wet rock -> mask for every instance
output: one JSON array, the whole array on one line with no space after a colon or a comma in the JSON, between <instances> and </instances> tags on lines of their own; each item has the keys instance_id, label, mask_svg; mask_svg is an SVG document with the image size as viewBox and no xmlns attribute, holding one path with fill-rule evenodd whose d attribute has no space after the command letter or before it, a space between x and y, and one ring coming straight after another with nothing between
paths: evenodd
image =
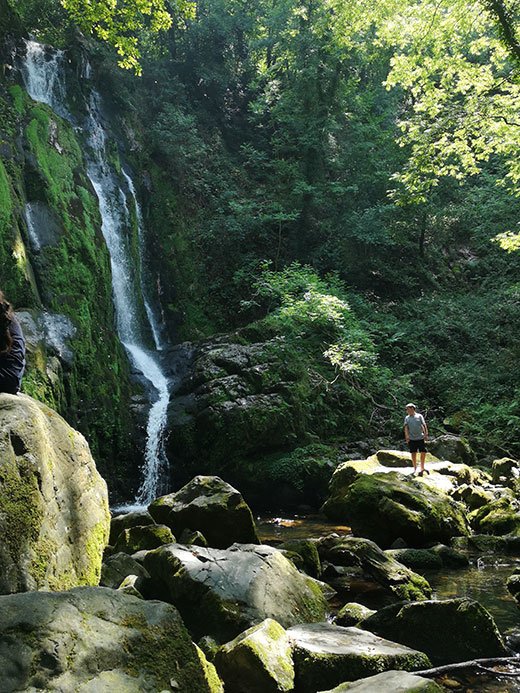
<instances>
[{"instance_id":1,"label":"wet rock","mask_svg":"<svg viewBox=\"0 0 520 693\"><path fill-rule=\"evenodd\" d=\"M361 604L355 603L346 603L339 611L335 619L335 624L343 627L355 626L369 616L375 613L375 611Z\"/></svg>"},{"instance_id":2,"label":"wet rock","mask_svg":"<svg viewBox=\"0 0 520 693\"><path fill-rule=\"evenodd\" d=\"M344 628L324 623L298 625L288 629L289 637L292 643L294 665L296 674L296 690L307 693L336 686L346 681L351 681L389 670L397 669L410 670L428 668L430 664L428 657L423 653L375 636L368 632L357 628Z\"/></svg>"},{"instance_id":3,"label":"wet rock","mask_svg":"<svg viewBox=\"0 0 520 693\"><path fill-rule=\"evenodd\" d=\"M280 693L294 690L294 670L291 647L287 633L281 625L272 619L267 619L257 625L252 627L221 647L216 654L215 663L218 673L224 682L227 693Z\"/></svg>"},{"instance_id":4,"label":"wet rock","mask_svg":"<svg viewBox=\"0 0 520 693\"><path fill-rule=\"evenodd\" d=\"M346 693L350 691L361 693L439 693L446 690L434 681L405 671L394 671L382 672L382 673L350 683L344 683L333 689L328 691L322 691L318 693Z\"/></svg>"},{"instance_id":5,"label":"wet rock","mask_svg":"<svg viewBox=\"0 0 520 693\"><path fill-rule=\"evenodd\" d=\"M162 497L154 501L149 507L149 511L156 522L166 525L178 536L186 529L201 531L209 545L218 548L226 548L235 543L259 543L253 518L249 507L237 490L217 476L197 476L177 492Z\"/></svg>"},{"instance_id":6,"label":"wet rock","mask_svg":"<svg viewBox=\"0 0 520 693\"><path fill-rule=\"evenodd\" d=\"M266 618L272 618L285 627L302 622L324 620L327 606L321 587L316 581L299 572L280 552L270 546L235 545L226 550L197 547L185 547L173 544L145 553L144 566L151 576L145 596L162 599L176 605L196 640L205 635L211 635L221 642L234 638L242 631Z\"/></svg>"},{"instance_id":7,"label":"wet rock","mask_svg":"<svg viewBox=\"0 0 520 693\"><path fill-rule=\"evenodd\" d=\"M329 519L350 525L355 534L371 539L383 547L389 547L398 538L404 539L409 546L419 547L433 541L446 542L453 536L467 535L469 531L463 506L450 498L447 494L424 484L421 480L412 479L395 472L385 474L361 475L345 488L333 483L331 496L323 506L323 511Z\"/></svg>"},{"instance_id":8,"label":"wet rock","mask_svg":"<svg viewBox=\"0 0 520 693\"><path fill-rule=\"evenodd\" d=\"M465 551L474 554L490 553L499 554L507 554L516 556L520 556L520 536L511 535L499 536L495 536L483 534L474 534L468 537L455 537L452 542L453 548L459 551Z\"/></svg>"},{"instance_id":9,"label":"wet rock","mask_svg":"<svg viewBox=\"0 0 520 693\"><path fill-rule=\"evenodd\" d=\"M174 678L177 690L215 693L222 690L217 676L210 678L175 608L160 602L148 602L105 588L78 588L67 592L53 593L28 593L0 597L0 689L4 691L26 690L87 691L116 691L120 693L136 693L172 690L171 682Z\"/></svg>"},{"instance_id":10,"label":"wet rock","mask_svg":"<svg viewBox=\"0 0 520 693\"><path fill-rule=\"evenodd\" d=\"M111 520L109 544L113 546L116 542L121 532L125 529L136 526L143 526L155 523L153 519L146 509L122 514L114 516Z\"/></svg>"},{"instance_id":11,"label":"wet rock","mask_svg":"<svg viewBox=\"0 0 520 693\"><path fill-rule=\"evenodd\" d=\"M126 553L118 553L111 556L105 560L102 566L100 582L101 586L105 586L116 590L128 576L135 575L142 579L149 578L149 574L140 563Z\"/></svg>"},{"instance_id":12,"label":"wet rock","mask_svg":"<svg viewBox=\"0 0 520 693\"><path fill-rule=\"evenodd\" d=\"M431 588L426 580L389 556L372 541L356 537L338 537L331 535L320 540L317 544L318 551L322 560L336 567L354 568L354 573L342 573L348 577L350 575L356 579L362 578L373 581L382 586L393 599L407 599L411 600L426 599L431 596ZM338 571L335 576L341 576L342 572Z\"/></svg>"},{"instance_id":13,"label":"wet rock","mask_svg":"<svg viewBox=\"0 0 520 693\"><path fill-rule=\"evenodd\" d=\"M486 657L504 656L507 652L500 634L490 613L477 602L469 599L462 598L442 601L428 601L397 604L385 607L363 621L363 627L379 635L407 645L419 648L428 655L434 664L444 664Z\"/></svg>"},{"instance_id":14,"label":"wet rock","mask_svg":"<svg viewBox=\"0 0 520 693\"><path fill-rule=\"evenodd\" d=\"M436 437L428 442L428 450L438 458L458 464L474 465L476 462L476 456L469 443L466 438L450 434L447 434Z\"/></svg>"},{"instance_id":15,"label":"wet rock","mask_svg":"<svg viewBox=\"0 0 520 693\"><path fill-rule=\"evenodd\" d=\"M149 550L154 549L162 545L172 543L176 541L175 537L170 528L164 525L156 524L149 524L151 525L129 527L121 532L114 547L114 553L122 552L130 555L142 550Z\"/></svg>"},{"instance_id":16,"label":"wet rock","mask_svg":"<svg viewBox=\"0 0 520 693\"><path fill-rule=\"evenodd\" d=\"M513 573L507 580L506 584L507 588L510 593L514 598L518 605L520 605L520 570L518 567Z\"/></svg>"},{"instance_id":17,"label":"wet rock","mask_svg":"<svg viewBox=\"0 0 520 693\"><path fill-rule=\"evenodd\" d=\"M98 584L103 552L108 538L110 520L106 484L97 471L87 443L83 436L70 427L55 411L25 395L12 395L1 393L0 401L0 594L32 590L60 590L79 585Z\"/></svg>"}]
</instances>

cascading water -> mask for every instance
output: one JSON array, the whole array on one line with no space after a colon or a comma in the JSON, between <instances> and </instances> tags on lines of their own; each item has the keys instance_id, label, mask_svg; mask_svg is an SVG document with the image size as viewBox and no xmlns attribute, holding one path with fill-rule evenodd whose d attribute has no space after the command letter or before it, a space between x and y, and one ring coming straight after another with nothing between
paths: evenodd
<instances>
[{"instance_id":1,"label":"cascading water","mask_svg":"<svg viewBox=\"0 0 520 693\"><path fill-rule=\"evenodd\" d=\"M30 202L26 203L24 213L30 242L33 247L34 251L40 251L42 246L38 232L37 224L36 224L34 216L34 204Z\"/></svg>"},{"instance_id":2,"label":"cascading water","mask_svg":"<svg viewBox=\"0 0 520 693\"><path fill-rule=\"evenodd\" d=\"M144 263L141 255L136 269L132 256L128 235L131 228L131 219L123 183L110 161L107 150L108 138L103 122L99 93L92 90L88 106L88 114L84 128L89 149L87 160L87 173L98 198L102 224L102 231L111 259L113 294L119 338L125 347L133 364L152 386L156 396L149 413L142 482L133 507L146 505L158 495L161 476L165 472L168 462L164 449L163 440L169 397L168 380L164 373L154 350L147 348L147 336L153 337L156 351L161 349L160 332L151 302L143 290ZM47 104L58 114L72 121L66 106L65 91L62 65L63 53L51 50L33 41L27 41L27 49L22 71L27 91L33 99ZM144 243L142 216L131 177L123 170L123 176L135 207L140 244ZM142 312L138 301L142 295L144 307ZM143 318L148 315L148 322Z\"/></svg>"}]
</instances>

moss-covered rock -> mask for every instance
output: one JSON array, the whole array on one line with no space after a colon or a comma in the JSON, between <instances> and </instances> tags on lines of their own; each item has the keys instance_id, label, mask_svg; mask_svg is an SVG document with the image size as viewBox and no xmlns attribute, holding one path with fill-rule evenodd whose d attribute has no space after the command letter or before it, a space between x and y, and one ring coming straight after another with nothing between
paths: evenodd
<instances>
[{"instance_id":1,"label":"moss-covered rock","mask_svg":"<svg viewBox=\"0 0 520 693\"><path fill-rule=\"evenodd\" d=\"M427 549L405 549L392 549L384 552L389 556L406 566L412 569L426 570L431 569L438 569L442 567L443 563L441 557L435 553Z\"/></svg>"},{"instance_id":2,"label":"moss-covered rock","mask_svg":"<svg viewBox=\"0 0 520 693\"><path fill-rule=\"evenodd\" d=\"M445 493L395 472L384 474L362 474L346 487L333 484L331 496L323 506L323 511L330 519L350 525L354 533L371 539L383 547L389 547L396 539L401 538L410 546L420 546L433 541L445 541L455 536L468 534L469 530L465 515L464 507L453 500Z\"/></svg>"},{"instance_id":3,"label":"moss-covered rock","mask_svg":"<svg viewBox=\"0 0 520 693\"><path fill-rule=\"evenodd\" d=\"M520 569L517 568L509 577L506 582L507 589L514 598L518 605L520 605Z\"/></svg>"},{"instance_id":4,"label":"moss-covered rock","mask_svg":"<svg viewBox=\"0 0 520 693\"><path fill-rule=\"evenodd\" d=\"M146 596L165 600L176 605L196 640L205 635L210 635L222 643L234 637L249 627L267 618L272 618L285 627L298 623L324 620L327 606L321 587L312 579L302 574L277 550L269 546L235 545L226 551L201 547L188 547L173 544L145 553L144 566L151 576L146 588Z\"/></svg>"},{"instance_id":5,"label":"moss-covered rock","mask_svg":"<svg viewBox=\"0 0 520 693\"><path fill-rule=\"evenodd\" d=\"M475 532L496 535L500 535L511 534L520 535L520 502L509 491L508 494L485 505L470 513L469 518L471 526Z\"/></svg>"},{"instance_id":6,"label":"moss-covered rock","mask_svg":"<svg viewBox=\"0 0 520 693\"><path fill-rule=\"evenodd\" d=\"M80 585L94 585L98 583L103 552L108 538L109 526L108 497L106 485L98 473L85 439L68 425L56 412L24 395L13 396L3 393L0 399L0 593L6 593L44 589L61 590Z\"/></svg>"},{"instance_id":7,"label":"moss-covered rock","mask_svg":"<svg viewBox=\"0 0 520 693\"><path fill-rule=\"evenodd\" d=\"M116 691L120 693L137 693L168 690L192 691L214 693L223 690L210 683L199 656L175 608L160 602L148 602L105 588L78 588L67 592L11 595L0 597L0 688L5 691L24 690L53 690L70 691L83 690Z\"/></svg>"},{"instance_id":8,"label":"moss-covered rock","mask_svg":"<svg viewBox=\"0 0 520 693\"><path fill-rule=\"evenodd\" d=\"M363 579L374 582L383 587L389 596L394 600L400 600L404 599L415 600L428 599L431 595L431 589L426 579L406 567L384 552L373 542L369 540L355 537L338 537L331 535L320 540L317 545L321 559L335 566L350 566L360 569Z\"/></svg>"},{"instance_id":9,"label":"moss-covered rock","mask_svg":"<svg viewBox=\"0 0 520 693\"><path fill-rule=\"evenodd\" d=\"M291 648L287 633L281 625L272 619L267 619L257 625L252 627L221 647L216 654L215 663L217 670L224 682L227 693L280 693L292 691L294 687L294 669Z\"/></svg>"},{"instance_id":10,"label":"moss-covered rock","mask_svg":"<svg viewBox=\"0 0 520 693\"><path fill-rule=\"evenodd\" d=\"M114 552L121 552L129 554L133 554L139 551L154 549L162 545L175 542L176 540L170 528L164 525L154 524L130 527L121 532L114 547Z\"/></svg>"},{"instance_id":11,"label":"moss-covered rock","mask_svg":"<svg viewBox=\"0 0 520 693\"><path fill-rule=\"evenodd\" d=\"M186 529L196 530L202 533L210 546L218 548L226 548L236 542L243 543L259 543L251 511L239 491L218 477L199 475L178 491L155 500L149 507L149 511L154 520L168 526L178 536Z\"/></svg>"},{"instance_id":12,"label":"moss-covered rock","mask_svg":"<svg viewBox=\"0 0 520 693\"><path fill-rule=\"evenodd\" d=\"M288 631L292 644L294 665L296 674L296 689L304 693L313 693L318 690L335 686L346 681L352 681L388 670L399 669L410 671L415 669L428 668L430 664L428 657L423 653L374 636L366 631L355 628L344 628L324 623L291 627Z\"/></svg>"},{"instance_id":13,"label":"moss-covered rock","mask_svg":"<svg viewBox=\"0 0 520 693\"><path fill-rule=\"evenodd\" d=\"M112 517L111 521L109 543L112 547L116 542L121 532L125 529L136 526L143 526L153 524L154 521L150 514L145 510L139 510L121 514Z\"/></svg>"},{"instance_id":14,"label":"moss-covered rock","mask_svg":"<svg viewBox=\"0 0 520 693\"><path fill-rule=\"evenodd\" d=\"M505 656L506 650L502 638L490 613L476 601L462 598L442 601L431 601L397 604L386 607L364 620L363 627L381 636L386 637L409 646L418 647L429 656L434 664L444 664L484 657Z\"/></svg>"},{"instance_id":15,"label":"moss-covered rock","mask_svg":"<svg viewBox=\"0 0 520 693\"><path fill-rule=\"evenodd\" d=\"M101 223L96 195L88 179L80 134L43 104L35 104L18 84L9 84L0 76L0 286L16 307L24 307L43 317L51 313L66 316L76 329L68 342L75 358L65 357L49 344L28 349L27 369L22 388L25 393L55 408L86 436L100 468L116 488L122 468L128 469L135 456L132 446L132 433L135 429L130 406L131 389L128 361L116 335L109 256L101 232ZM28 209L34 212L44 243L38 248L31 244L25 213Z\"/></svg>"},{"instance_id":16,"label":"moss-covered rock","mask_svg":"<svg viewBox=\"0 0 520 693\"><path fill-rule=\"evenodd\" d=\"M361 604L353 602L344 605L338 612L334 622L337 625L345 627L356 626L366 618L376 612Z\"/></svg>"},{"instance_id":17,"label":"moss-covered rock","mask_svg":"<svg viewBox=\"0 0 520 693\"><path fill-rule=\"evenodd\" d=\"M472 484L463 484L452 492L452 496L455 500L463 502L471 512L493 501L494 497L493 492Z\"/></svg>"},{"instance_id":18,"label":"moss-covered rock","mask_svg":"<svg viewBox=\"0 0 520 693\"><path fill-rule=\"evenodd\" d=\"M282 543L277 548L291 553L296 555L296 559L291 558L298 568L313 578L319 578L321 574L321 564L317 547L315 541L304 539L293 539Z\"/></svg>"}]
</instances>

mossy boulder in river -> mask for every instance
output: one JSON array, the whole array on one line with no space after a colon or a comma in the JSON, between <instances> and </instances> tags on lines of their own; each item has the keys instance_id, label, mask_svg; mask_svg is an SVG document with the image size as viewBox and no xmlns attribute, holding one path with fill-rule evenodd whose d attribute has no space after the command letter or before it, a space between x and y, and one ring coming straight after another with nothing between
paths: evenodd
<instances>
[{"instance_id":1,"label":"mossy boulder in river","mask_svg":"<svg viewBox=\"0 0 520 693\"><path fill-rule=\"evenodd\" d=\"M220 693L222 687L213 667L202 661L175 608L171 605L159 602L146 602L110 589L87 587L59 593L27 593L0 597L0 691L113 691L119 693L153 693L166 690L195 691L199 693Z\"/></svg>"},{"instance_id":2,"label":"mossy boulder in river","mask_svg":"<svg viewBox=\"0 0 520 693\"><path fill-rule=\"evenodd\" d=\"M469 599L461 598L442 601L431 601L397 604L386 607L363 621L363 628L379 635L407 645L419 648L428 655L434 664L444 664L480 658L505 656L507 652L501 636L490 613L477 602Z\"/></svg>"},{"instance_id":3,"label":"mossy boulder in river","mask_svg":"<svg viewBox=\"0 0 520 693\"><path fill-rule=\"evenodd\" d=\"M426 678L404 671L393 670L385 672L366 678L360 679L354 682L341 684L332 690L318 692L321 693L347 693L349 692L360 693L441 693L446 689L435 682Z\"/></svg>"},{"instance_id":4,"label":"mossy boulder in river","mask_svg":"<svg viewBox=\"0 0 520 693\"><path fill-rule=\"evenodd\" d=\"M166 525L179 537L185 529L198 530L203 534L209 545L218 548L226 548L236 542L243 543L258 543L255 525L250 509L238 491L218 477L199 475L178 491L155 500L149 507L149 511L156 522Z\"/></svg>"},{"instance_id":5,"label":"mossy boulder in river","mask_svg":"<svg viewBox=\"0 0 520 693\"><path fill-rule=\"evenodd\" d=\"M369 632L355 628L344 628L326 623L316 623L291 627L288 632L292 645L296 679L295 689L302 693L313 693L318 690L336 686L345 681L351 681L388 670L399 669L411 671L430 667L430 661L424 653L375 636Z\"/></svg>"},{"instance_id":6,"label":"mossy boulder in river","mask_svg":"<svg viewBox=\"0 0 520 693\"><path fill-rule=\"evenodd\" d=\"M294 691L294 670L291 647L287 633L281 625L272 619L268 619L249 629L221 647L216 654L214 661L218 672L225 684L226 693L279 693Z\"/></svg>"},{"instance_id":7,"label":"mossy boulder in river","mask_svg":"<svg viewBox=\"0 0 520 693\"><path fill-rule=\"evenodd\" d=\"M399 601L403 599L414 600L428 599L431 595L431 589L425 578L414 572L386 554L372 541L356 537L339 537L331 535L321 539L317 544L318 551L321 559L334 566L351 567L356 571L351 577L348 572L341 576L341 570L338 580L349 583L351 579L355 582L359 581L359 577L366 581L372 581L383 587L391 598ZM332 586L337 587L333 581Z\"/></svg>"},{"instance_id":8,"label":"mossy boulder in river","mask_svg":"<svg viewBox=\"0 0 520 693\"><path fill-rule=\"evenodd\" d=\"M103 552L108 538L110 520L106 484L97 471L85 439L65 422L55 411L25 395L11 395L2 393L0 400L0 594L32 590L61 590L80 585L93 585L98 583Z\"/></svg>"},{"instance_id":9,"label":"mossy boulder in river","mask_svg":"<svg viewBox=\"0 0 520 693\"><path fill-rule=\"evenodd\" d=\"M151 579L146 587L145 596L171 602L178 608L186 624L196 639L208 634L223 642L235 637L245 629L267 618L272 618L285 627L298 623L324 620L327 606L320 584L299 572L281 552L269 546L235 545L226 550L171 544L148 552L144 558L144 566L151 575Z\"/></svg>"},{"instance_id":10,"label":"mossy boulder in river","mask_svg":"<svg viewBox=\"0 0 520 693\"><path fill-rule=\"evenodd\" d=\"M383 547L390 547L396 539L401 538L410 546L421 546L434 541L447 541L454 536L468 535L469 531L463 506L450 498L446 493L432 488L419 480L412 479L396 472L383 474L361 475L345 488L334 485L331 497L324 504L323 511L329 519L350 525L355 534L371 539Z\"/></svg>"}]
</instances>

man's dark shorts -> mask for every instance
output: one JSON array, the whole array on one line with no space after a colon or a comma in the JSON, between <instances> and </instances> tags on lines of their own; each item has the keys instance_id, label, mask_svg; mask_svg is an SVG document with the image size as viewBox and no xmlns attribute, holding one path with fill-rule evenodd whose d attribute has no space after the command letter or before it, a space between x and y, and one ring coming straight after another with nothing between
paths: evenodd
<instances>
[{"instance_id":1,"label":"man's dark shorts","mask_svg":"<svg viewBox=\"0 0 520 693\"><path fill-rule=\"evenodd\" d=\"M426 452L426 448L424 439L416 440L414 440L410 439L408 445L411 453L416 452Z\"/></svg>"}]
</instances>

